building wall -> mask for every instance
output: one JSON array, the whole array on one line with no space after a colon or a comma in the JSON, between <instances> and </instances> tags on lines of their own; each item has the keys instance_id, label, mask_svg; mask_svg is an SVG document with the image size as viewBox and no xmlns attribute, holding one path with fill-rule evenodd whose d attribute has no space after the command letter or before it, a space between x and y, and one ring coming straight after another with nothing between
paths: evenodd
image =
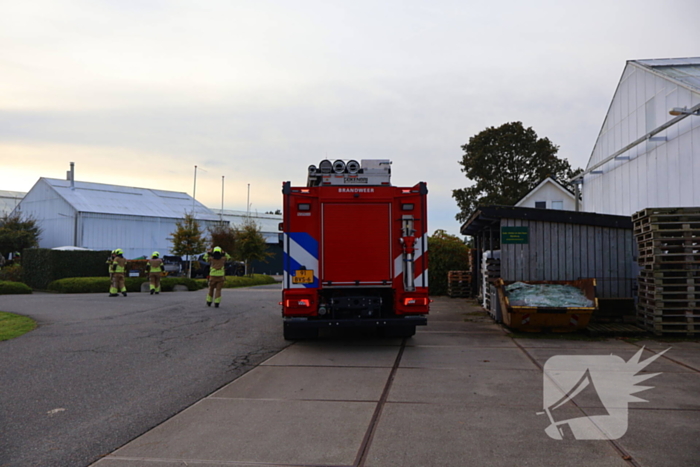
<instances>
[{"instance_id":1,"label":"building wall","mask_svg":"<svg viewBox=\"0 0 700 467\"><path fill-rule=\"evenodd\" d=\"M560 187L556 186L552 183L546 183L537 190L531 193L515 206L535 208L538 201L546 201L546 209L552 209L552 201L563 201L563 210L568 210L573 211L576 209L575 200L569 195L564 192Z\"/></svg>"},{"instance_id":2,"label":"building wall","mask_svg":"<svg viewBox=\"0 0 700 467\"><path fill-rule=\"evenodd\" d=\"M647 207L700 206L700 117L689 116L653 138L636 146L621 156L630 158L611 161L601 167L603 174L589 174L584 177L583 192L583 203L586 211L627 216ZM700 94L691 91L634 63L628 63L617 89L589 162L590 167L673 118L668 112L672 107L690 107L700 103Z\"/></svg>"},{"instance_id":3,"label":"building wall","mask_svg":"<svg viewBox=\"0 0 700 467\"><path fill-rule=\"evenodd\" d=\"M68 203L57 195L55 191L46 183L40 180L16 207L14 213L18 213L22 216L31 217L36 220L42 231L40 235L39 248L50 248L74 245L74 237L76 229L76 213L74 208Z\"/></svg>"},{"instance_id":4,"label":"building wall","mask_svg":"<svg viewBox=\"0 0 700 467\"><path fill-rule=\"evenodd\" d=\"M13 211L26 194L27 193L22 192L0 191L0 217L3 217L13 212Z\"/></svg>"},{"instance_id":5,"label":"building wall","mask_svg":"<svg viewBox=\"0 0 700 467\"><path fill-rule=\"evenodd\" d=\"M632 229L621 229L573 224L507 219L501 219L501 227L529 226L529 244L501 244L501 277L506 281L571 280L586 278L597 278L597 296L601 298L633 298L633 283L636 279L637 271L634 259L635 246Z\"/></svg>"},{"instance_id":6,"label":"building wall","mask_svg":"<svg viewBox=\"0 0 700 467\"><path fill-rule=\"evenodd\" d=\"M89 213L80 213L79 246L97 250L112 250L116 248L122 249L126 258L134 258L142 256L149 257L153 251L158 251L162 256L171 254L171 243L170 238L176 230L176 222L181 219L159 218L136 216ZM217 222L199 220L200 227L205 233L208 226Z\"/></svg>"},{"instance_id":7,"label":"building wall","mask_svg":"<svg viewBox=\"0 0 700 467\"><path fill-rule=\"evenodd\" d=\"M42 231L39 242L40 248L53 248L63 246L77 246L97 250L111 250L119 248L123 249L125 257L130 258L149 256L154 251L159 251L163 255L171 255L171 243L169 238L176 229L176 222L181 219L78 212L68 203L45 181L39 180L14 211L35 218ZM205 234L208 226L219 221L197 220Z\"/></svg>"}]
</instances>

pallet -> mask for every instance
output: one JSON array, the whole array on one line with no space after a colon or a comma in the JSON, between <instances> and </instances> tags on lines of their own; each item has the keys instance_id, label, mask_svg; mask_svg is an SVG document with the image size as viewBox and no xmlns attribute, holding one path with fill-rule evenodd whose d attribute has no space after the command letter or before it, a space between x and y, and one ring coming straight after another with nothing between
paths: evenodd
<instances>
[{"instance_id":1,"label":"pallet","mask_svg":"<svg viewBox=\"0 0 700 467\"><path fill-rule=\"evenodd\" d=\"M647 208L632 214L631 218L633 222L645 219L666 219L678 217L695 217L700 218L700 207L663 207L661 208Z\"/></svg>"},{"instance_id":2,"label":"pallet","mask_svg":"<svg viewBox=\"0 0 700 467\"><path fill-rule=\"evenodd\" d=\"M682 310L664 309L646 305L640 302L637 307L637 324L645 329L653 332L658 335L670 333L692 335L696 335L700 336L700 310Z\"/></svg>"},{"instance_id":3,"label":"pallet","mask_svg":"<svg viewBox=\"0 0 700 467\"><path fill-rule=\"evenodd\" d=\"M638 315L637 325L642 328L652 332L657 335L670 334L683 334L689 336L700 336L700 321L687 321L681 320L673 322L674 321L661 321L652 315Z\"/></svg>"}]
</instances>

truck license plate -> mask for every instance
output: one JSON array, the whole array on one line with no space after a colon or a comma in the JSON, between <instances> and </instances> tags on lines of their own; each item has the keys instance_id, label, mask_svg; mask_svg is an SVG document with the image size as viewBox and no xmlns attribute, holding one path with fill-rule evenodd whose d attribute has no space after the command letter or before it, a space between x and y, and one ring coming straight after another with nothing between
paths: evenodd
<instances>
[{"instance_id":1,"label":"truck license plate","mask_svg":"<svg viewBox=\"0 0 700 467\"><path fill-rule=\"evenodd\" d=\"M309 284L314 282L314 270L295 270L295 274L292 278L292 283L299 284Z\"/></svg>"}]
</instances>

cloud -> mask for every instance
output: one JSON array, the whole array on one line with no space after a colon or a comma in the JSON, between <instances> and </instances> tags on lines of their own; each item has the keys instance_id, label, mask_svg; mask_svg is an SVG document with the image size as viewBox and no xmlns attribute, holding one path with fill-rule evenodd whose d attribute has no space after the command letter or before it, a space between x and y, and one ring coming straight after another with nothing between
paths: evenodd
<instances>
[{"instance_id":1,"label":"cloud","mask_svg":"<svg viewBox=\"0 0 700 467\"><path fill-rule=\"evenodd\" d=\"M461 145L484 128L518 120L560 146L560 155L579 167L585 167L626 59L693 55L700 36L692 23L700 10L697 2L676 0L659 5L648 0L611 2L536 1L472 2L442 0L428 4L422 1L351 2L258 0L249 2L162 0L84 2L40 0L7 4L0 20L0 71L5 92L0 107L0 161L14 175L8 183L29 177L25 187L1 188L25 191L41 176L62 178L71 160L77 163L78 179L192 192L194 164L199 167L197 198L219 207L221 176L225 176L227 207L244 209L249 182L254 206L264 210L280 208L280 182L305 183L306 167L323 159L387 158L394 161L393 182L404 186L427 180L430 190L431 226L457 233L456 208L450 192L469 183L460 171Z\"/></svg>"}]
</instances>

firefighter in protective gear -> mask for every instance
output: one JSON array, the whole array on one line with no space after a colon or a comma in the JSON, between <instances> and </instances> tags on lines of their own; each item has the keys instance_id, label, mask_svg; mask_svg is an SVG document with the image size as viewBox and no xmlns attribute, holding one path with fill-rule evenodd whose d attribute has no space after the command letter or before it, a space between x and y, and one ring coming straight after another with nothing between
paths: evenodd
<instances>
[{"instance_id":1,"label":"firefighter in protective gear","mask_svg":"<svg viewBox=\"0 0 700 467\"><path fill-rule=\"evenodd\" d=\"M112 278L109 297L117 297L120 291L125 298L127 295L127 290L125 284L125 275L127 263L123 256L123 251L119 249L114 250L115 257L111 265L110 270L112 274Z\"/></svg>"},{"instance_id":2,"label":"firefighter in protective gear","mask_svg":"<svg viewBox=\"0 0 700 467\"><path fill-rule=\"evenodd\" d=\"M211 306L212 299L216 307L219 307L221 300L221 292L225 279L225 263L232 258L218 246L213 248L213 252L206 252L203 258L205 262L209 262L210 266L209 279L209 287L206 302L207 306Z\"/></svg>"},{"instance_id":3,"label":"firefighter in protective gear","mask_svg":"<svg viewBox=\"0 0 700 467\"><path fill-rule=\"evenodd\" d=\"M151 259L147 260L146 267L146 271L149 275L150 289L150 295L159 294L161 289L161 279L163 268L163 262L158 251L152 253Z\"/></svg>"},{"instance_id":4,"label":"firefighter in protective gear","mask_svg":"<svg viewBox=\"0 0 700 467\"><path fill-rule=\"evenodd\" d=\"M115 254L115 250L111 250L110 256L106 261L107 266L110 279L110 283L111 283L112 275L111 267L114 260L116 256Z\"/></svg>"}]
</instances>

